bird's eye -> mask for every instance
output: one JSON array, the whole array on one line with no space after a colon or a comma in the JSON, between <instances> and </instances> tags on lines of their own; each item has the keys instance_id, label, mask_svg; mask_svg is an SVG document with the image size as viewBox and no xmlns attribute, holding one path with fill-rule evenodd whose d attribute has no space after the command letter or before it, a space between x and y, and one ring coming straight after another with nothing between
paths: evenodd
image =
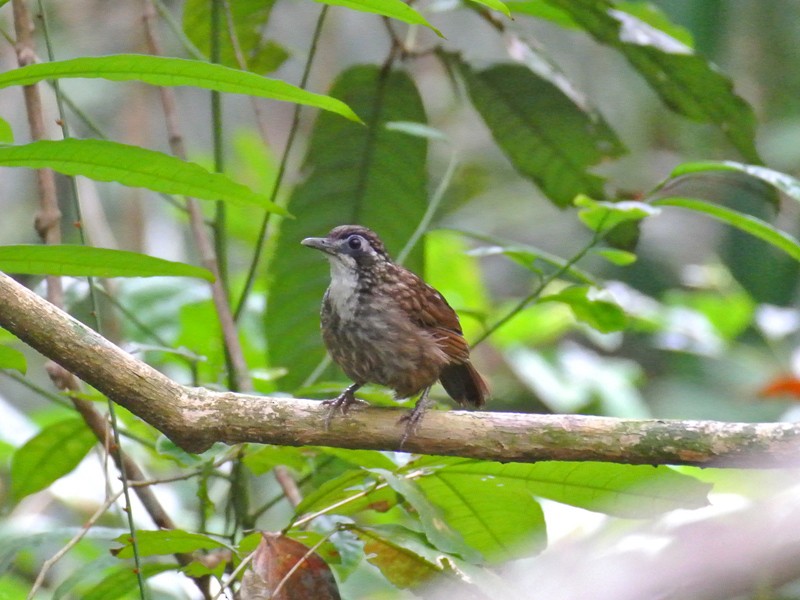
<instances>
[{"instance_id":1,"label":"bird's eye","mask_svg":"<svg viewBox=\"0 0 800 600\"><path fill-rule=\"evenodd\" d=\"M348 239L348 245L351 249L356 250L360 249L362 246L362 238L359 236L353 236Z\"/></svg>"}]
</instances>

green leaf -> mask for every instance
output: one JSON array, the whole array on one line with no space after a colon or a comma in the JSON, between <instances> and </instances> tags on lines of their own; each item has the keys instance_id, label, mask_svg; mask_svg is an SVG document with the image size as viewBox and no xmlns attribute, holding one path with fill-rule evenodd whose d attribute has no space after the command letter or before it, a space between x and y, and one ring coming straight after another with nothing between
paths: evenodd
<instances>
[{"instance_id":1,"label":"green leaf","mask_svg":"<svg viewBox=\"0 0 800 600\"><path fill-rule=\"evenodd\" d=\"M608 0L546 0L549 4L562 10L576 23L599 42L617 49L644 78L670 109L693 120L715 124L749 162L761 162L755 146L755 118L752 108L739 96L734 93L732 82L702 57L694 54L691 48L662 31L656 30L633 15L619 10Z\"/></svg>"},{"instance_id":2,"label":"green leaf","mask_svg":"<svg viewBox=\"0 0 800 600\"><path fill-rule=\"evenodd\" d=\"M411 464L410 468L432 468L440 475L468 478L502 488L523 489L536 496L594 511L626 518L647 518L678 508L691 509L707 506L710 485L666 467L587 462L541 462L532 464L524 463L500 463L456 458L426 457ZM476 487L471 494L476 495L483 491Z\"/></svg>"},{"instance_id":3,"label":"green leaf","mask_svg":"<svg viewBox=\"0 0 800 600\"><path fill-rule=\"evenodd\" d=\"M138 147L103 140L85 139L67 139L58 141L39 141L24 145L10 146L0 146L0 166L36 168L49 168L66 175L82 175L98 181L113 181L127 186L144 188L163 193L189 196L204 200L225 201L252 206L280 214L288 214L284 209L272 203L265 197L219 173L213 173L194 163L184 161L166 154Z\"/></svg>"},{"instance_id":4,"label":"green leaf","mask_svg":"<svg viewBox=\"0 0 800 600\"><path fill-rule=\"evenodd\" d=\"M393 257L399 253L423 216L427 205L427 140L386 129L385 123L397 121L427 122L421 100L411 78L402 71L383 72L376 65L350 68L339 76L331 93L344 99L366 118L367 128L322 113L312 133L302 170L310 174L293 192L288 207L303 218L282 221L277 242L271 249L269 307L265 314L270 366L287 366L290 372L278 382L287 389L294 389L302 383L325 356L319 329L318 315L324 291L329 281L329 265L321 252L300 245L300 240L310 236L323 236L336 225L358 223L375 229ZM421 274L423 252L420 245L409 257L408 266Z\"/></svg>"},{"instance_id":5,"label":"green leaf","mask_svg":"<svg viewBox=\"0 0 800 600\"><path fill-rule=\"evenodd\" d=\"M535 495L582 508L615 516L629 518L649 518L678 508L689 509L700 508L709 504L707 495L712 486L663 466L631 465L585 462L580 463L560 462L542 462L534 464L513 463L504 466L501 477L516 478L526 481L527 488Z\"/></svg>"},{"instance_id":6,"label":"green leaf","mask_svg":"<svg viewBox=\"0 0 800 600\"><path fill-rule=\"evenodd\" d=\"M211 281L215 280L213 274L204 268L127 251L72 245L12 245L0 247L0 269L6 272L42 275L110 277L142 277L165 276L196 277Z\"/></svg>"},{"instance_id":7,"label":"green leaf","mask_svg":"<svg viewBox=\"0 0 800 600\"><path fill-rule=\"evenodd\" d=\"M13 131L10 124L4 119L0 118L0 143L5 144L9 144L13 143L14 139Z\"/></svg>"},{"instance_id":8,"label":"green leaf","mask_svg":"<svg viewBox=\"0 0 800 600\"><path fill-rule=\"evenodd\" d=\"M499 0L469 0L471 1L502 13L511 18L511 12L508 6L504 3Z\"/></svg>"},{"instance_id":9,"label":"green leaf","mask_svg":"<svg viewBox=\"0 0 800 600\"><path fill-rule=\"evenodd\" d=\"M22 352L3 344L0 344L0 368L5 369L13 369L24 375L27 370L27 362L25 356Z\"/></svg>"},{"instance_id":10,"label":"green leaf","mask_svg":"<svg viewBox=\"0 0 800 600\"><path fill-rule=\"evenodd\" d=\"M796 260L800 261L800 242L792 236L775 228L770 224L760 219L717 205L700 200L688 198L671 197L654 200L652 204L660 206L673 206L687 209L710 216L760 239L783 251Z\"/></svg>"},{"instance_id":11,"label":"green leaf","mask_svg":"<svg viewBox=\"0 0 800 600\"><path fill-rule=\"evenodd\" d=\"M228 93L241 94L306 105L333 112L353 121L360 122L359 117L345 104L334 98L306 91L282 81L266 78L260 75L202 61L166 57L132 54L119 54L99 57L88 57L35 64L8 71L0 75L0 88L16 85L28 85L48 79L83 78L98 78L116 81L138 81L159 86L188 86Z\"/></svg>"},{"instance_id":12,"label":"green leaf","mask_svg":"<svg viewBox=\"0 0 800 600\"><path fill-rule=\"evenodd\" d=\"M270 40L264 40L262 33L268 22L275 0L237 0L228 4L224 10L229 12L238 45L244 59L248 71L264 74L274 71L282 65L289 55L285 48ZM183 29L187 36L208 59L211 55L211 4L205 0L187 0L183 6ZM226 25L222 30L219 42L219 63L234 68L240 68L230 34L227 15L222 16Z\"/></svg>"},{"instance_id":13,"label":"green leaf","mask_svg":"<svg viewBox=\"0 0 800 600\"><path fill-rule=\"evenodd\" d=\"M579 106L556 85L538 76L525 67L511 64L498 65L482 71L474 71L470 66L454 57L450 57L464 78L472 102L489 128L495 140L520 174L533 180L547 197L560 207L568 206L578 194L603 197L603 178L588 172L588 168L605 158L620 156L625 149L614 133L600 117Z\"/></svg>"},{"instance_id":14,"label":"green leaf","mask_svg":"<svg viewBox=\"0 0 800 600\"><path fill-rule=\"evenodd\" d=\"M340 6L363 12L372 13L399 20L412 25L423 25L428 27L441 37L441 32L430 24L422 15L410 6L401 0L317 0L315 1L333 6Z\"/></svg>"},{"instance_id":15,"label":"green leaf","mask_svg":"<svg viewBox=\"0 0 800 600\"><path fill-rule=\"evenodd\" d=\"M11 492L16 501L45 488L61 477L71 472L82 460L97 440L81 418L69 418L52 424L44 428L15 452L11 465Z\"/></svg>"},{"instance_id":16,"label":"green leaf","mask_svg":"<svg viewBox=\"0 0 800 600\"><path fill-rule=\"evenodd\" d=\"M139 583L135 569L131 566L122 566L114 570L98 584L80 596L82 600L114 600L123 596L134 590ZM146 579L163 572L180 569L178 564L143 564L141 572Z\"/></svg>"},{"instance_id":17,"label":"green leaf","mask_svg":"<svg viewBox=\"0 0 800 600\"><path fill-rule=\"evenodd\" d=\"M637 256L635 253L624 250L600 248L601 249L593 249L592 253L602 257L613 264L620 266L626 266L632 264L637 260Z\"/></svg>"},{"instance_id":18,"label":"green leaf","mask_svg":"<svg viewBox=\"0 0 800 600\"><path fill-rule=\"evenodd\" d=\"M638 221L650 216L657 216L661 211L644 202L624 200L616 202L596 201L586 195L580 195L574 199L574 204L580 208L578 215L582 222L590 229L594 231L607 232L622 223L630 221Z\"/></svg>"},{"instance_id":19,"label":"green leaf","mask_svg":"<svg viewBox=\"0 0 800 600\"><path fill-rule=\"evenodd\" d=\"M596 288L589 286L571 286L558 293L542 297L538 302L562 302L568 305L572 311L576 319L603 333L607 333L624 330L628 322L627 316L622 308L606 294Z\"/></svg>"},{"instance_id":20,"label":"green leaf","mask_svg":"<svg viewBox=\"0 0 800 600\"><path fill-rule=\"evenodd\" d=\"M498 464L479 461L463 461L437 457L425 457L409 464L405 469L430 468L430 473L416 480L419 487L431 502L441 510L445 523L460 534L466 543L493 563L519 558L541 550L546 546L546 528L540 505L524 485L510 479L499 481L494 478ZM462 469L467 462L470 466Z\"/></svg>"},{"instance_id":21,"label":"green leaf","mask_svg":"<svg viewBox=\"0 0 800 600\"><path fill-rule=\"evenodd\" d=\"M189 553L199 550L206 550L229 547L227 545L207 535L179 530L136 530L137 549L141 557L160 555L165 555L183 553ZM133 548L130 534L126 533L118 537L113 541L122 544L122 548L115 548L110 551L120 559L133 558Z\"/></svg>"},{"instance_id":22,"label":"green leaf","mask_svg":"<svg viewBox=\"0 0 800 600\"><path fill-rule=\"evenodd\" d=\"M368 562L376 566L389 581L395 586L402 589L416 589L443 573L443 569L438 565L420 554L419 549L423 545L413 532L398 527L386 528L352 527L348 529L364 542L364 554Z\"/></svg>"}]
</instances>

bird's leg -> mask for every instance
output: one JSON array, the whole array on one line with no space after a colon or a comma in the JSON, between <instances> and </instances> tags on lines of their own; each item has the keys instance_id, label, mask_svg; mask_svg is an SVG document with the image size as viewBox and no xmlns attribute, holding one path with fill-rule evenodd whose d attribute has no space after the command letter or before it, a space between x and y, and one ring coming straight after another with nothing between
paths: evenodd
<instances>
[{"instance_id":1,"label":"bird's leg","mask_svg":"<svg viewBox=\"0 0 800 600\"><path fill-rule=\"evenodd\" d=\"M419 425L426 410L431 403L428 396L431 387L427 387L421 394L414 407L411 411L400 418L399 423L406 422L406 426L400 444L401 450L410 434L415 434Z\"/></svg>"},{"instance_id":2,"label":"bird's leg","mask_svg":"<svg viewBox=\"0 0 800 600\"><path fill-rule=\"evenodd\" d=\"M344 390L340 395L333 399L323 401L322 404L329 407L329 411L326 420L326 428L328 427L333 415L339 410L344 416L352 404L369 404L365 401L355 398L354 393L363 385L358 383L353 383Z\"/></svg>"}]
</instances>

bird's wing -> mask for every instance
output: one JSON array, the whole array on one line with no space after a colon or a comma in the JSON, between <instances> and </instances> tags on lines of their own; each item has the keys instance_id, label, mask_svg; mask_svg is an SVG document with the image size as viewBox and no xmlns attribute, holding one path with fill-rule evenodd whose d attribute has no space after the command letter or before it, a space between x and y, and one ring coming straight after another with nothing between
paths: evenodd
<instances>
[{"instance_id":1,"label":"bird's wing","mask_svg":"<svg viewBox=\"0 0 800 600\"><path fill-rule=\"evenodd\" d=\"M425 283L417 276L409 271L404 270L403 277L411 277L414 281L406 285L397 286L396 291L398 303L406 313L410 320L424 327L430 329L441 349L456 362L465 362L469 356L469 347L463 336L458 317L442 295L433 287Z\"/></svg>"}]
</instances>

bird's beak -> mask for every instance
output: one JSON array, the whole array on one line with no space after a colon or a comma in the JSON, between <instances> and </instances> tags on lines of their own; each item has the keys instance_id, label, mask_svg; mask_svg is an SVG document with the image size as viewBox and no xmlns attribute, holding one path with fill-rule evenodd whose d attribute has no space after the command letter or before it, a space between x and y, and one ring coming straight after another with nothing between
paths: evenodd
<instances>
[{"instance_id":1,"label":"bird's beak","mask_svg":"<svg viewBox=\"0 0 800 600\"><path fill-rule=\"evenodd\" d=\"M328 254L334 254L336 253L332 242L326 238L309 237L302 240L301 243L302 245L322 251Z\"/></svg>"}]
</instances>

